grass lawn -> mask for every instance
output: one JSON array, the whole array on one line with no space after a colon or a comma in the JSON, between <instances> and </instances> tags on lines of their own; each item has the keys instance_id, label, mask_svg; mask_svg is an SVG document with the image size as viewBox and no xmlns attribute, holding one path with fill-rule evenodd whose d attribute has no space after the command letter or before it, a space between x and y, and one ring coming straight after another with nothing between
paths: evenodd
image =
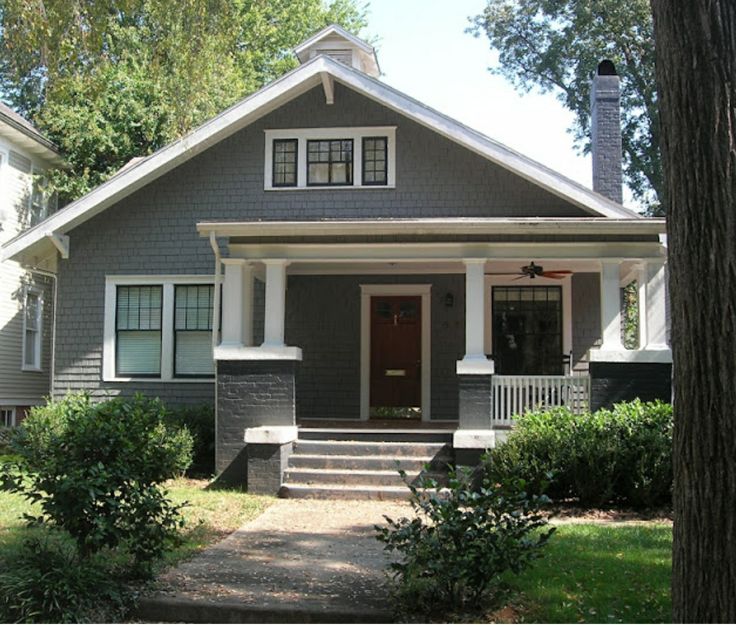
<instances>
[{"instance_id":1,"label":"grass lawn","mask_svg":"<svg viewBox=\"0 0 736 625\"><path fill-rule=\"evenodd\" d=\"M671 606L670 593L672 529L670 525L649 523L631 523L611 525L587 524L561 524L549 543L542 558L515 580L510 580L522 593L512 601L522 622L572 623L579 622L602 623L654 623L671 621Z\"/></svg>"}]
</instances>

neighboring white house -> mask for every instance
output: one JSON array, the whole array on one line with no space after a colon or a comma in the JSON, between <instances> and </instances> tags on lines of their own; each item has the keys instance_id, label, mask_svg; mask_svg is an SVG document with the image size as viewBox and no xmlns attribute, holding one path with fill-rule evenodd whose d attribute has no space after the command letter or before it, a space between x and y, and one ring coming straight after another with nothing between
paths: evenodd
<instances>
[{"instance_id":1,"label":"neighboring white house","mask_svg":"<svg viewBox=\"0 0 736 625\"><path fill-rule=\"evenodd\" d=\"M0 427L16 425L23 419L28 408L41 402L44 396L48 395L52 364L54 277L43 269L24 269L15 261L7 260L0 263ZM0 102L0 244L9 240L22 231L47 217L55 208L45 191L45 172L64 163L57 148L26 120Z\"/></svg>"}]
</instances>

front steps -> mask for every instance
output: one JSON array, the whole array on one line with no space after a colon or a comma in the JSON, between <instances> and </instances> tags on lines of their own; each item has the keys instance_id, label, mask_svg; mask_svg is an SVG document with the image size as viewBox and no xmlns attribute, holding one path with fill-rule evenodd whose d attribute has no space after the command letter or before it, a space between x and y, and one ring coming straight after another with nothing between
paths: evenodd
<instances>
[{"instance_id":1,"label":"front steps","mask_svg":"<svg viewBox=\"0 0 736 625\"><path fill-rule=\"evenodd\" d=\"M280 495L291 498L313 498L403 500L409 497L410 491L398 473L399 467L405 471L408 480L413 481L429 466L429 475L441 482L446 477L447 465L453 463L452 430L394 430L299 428L299 436L289 460Z\"/></svg>"}]
</instances>

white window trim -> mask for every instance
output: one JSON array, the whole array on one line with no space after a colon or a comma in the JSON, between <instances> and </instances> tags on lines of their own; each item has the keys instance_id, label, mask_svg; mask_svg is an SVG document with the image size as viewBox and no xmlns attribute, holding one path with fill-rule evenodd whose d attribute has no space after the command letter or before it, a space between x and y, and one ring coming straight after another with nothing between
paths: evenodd
<instances>
[{"instance_id":1,"label":"white window trim","mask_svg":"<svg viewBox=\"0 0 736 625\"><path fill-rule=\"evenodd\" d=\"M431 421L431 284L361 284L361 322L360 373L361 377L360 394L360 420L368 420L370 411L370 349L371 341L370 304L372 296L391 296L396 295L421 296L422 316L421 341L421 422Z\"/></svg>"},{"instance_id":2,"label":"white window trim","mask_svg":"<svg viewBox=\"0 0 736 625\"><path fill-rule=\"evenodd\" d=\"M562 286L562 341L563 355L572 352L572 306L571 289L572 273L561 279L538 277L531 279L518 280L510 276L486 276L484 293L485 309L484 321L485 327L484 348L486 354L491 354L493 344L492 329L492 286ZM575 363L571 363L572 368Z\"/></svg>"},{"instance_id":3,"label":"white window trim","mask_svg":"<svg viewBox=\"0 0 736 625\"><path fill-rule=\"evenodd\" d=\"M270 191L289 191L351 189L378 190L395 188L396 180L396 126L379 126L377 127L350 127L265 130L264 189ZM353 139L353 185L307 186L307 141L318 139ZM362 139L366 137L387 137L387 185L362 185ZM273 142L277 139L297 139L297 185L288 187L273 186Z\"/></svg>"},{"instance_id":4,"label":"white window trim","mask_svg":"<svg viewBox=\"0 0 736 625\"><path fill-rule=\"evenodd\" d=\"M105 301L103 355L103 381L114 382L163 383L214 383L214 377L174 377L174 293L176 285L197 284L214 284L214 276L207 275L107 275L105 281ZM161 353L161 376L155 377L116 376L116 358L116 299L118 286L158 286L162 286Z\"/></svg>"},{"instance_id":5,"label":"white window trim","mask_svg":"<svg viewBox=\"0 0 736 625\"><path fill-rule=\"evenodd\" d=\"M16 407L7 405L0 405L0 411L10 411L10 422L8 426L3 425L5 424L0 424L0 427L15 427L17 418Z\"/></svg>"},{"instance_id":6,"label":"white window trim","mask_svg":"<svg viewBox=\"0 0 736 625\"><path fill-rule=\"evenodd\" d=\"M23 326L21 364L21 371L29 371L38 372L42 371L41 363L43 330L43 308L44 304L43 295L43 290L39 288L26 286L24 290L23 305ZM37 330L36 339L34 347L34 362L31 364L26 363L27 316L26 318L27 302L28 294L32 294L38 297L37 320Z\"/></svg>"}]
</instances>

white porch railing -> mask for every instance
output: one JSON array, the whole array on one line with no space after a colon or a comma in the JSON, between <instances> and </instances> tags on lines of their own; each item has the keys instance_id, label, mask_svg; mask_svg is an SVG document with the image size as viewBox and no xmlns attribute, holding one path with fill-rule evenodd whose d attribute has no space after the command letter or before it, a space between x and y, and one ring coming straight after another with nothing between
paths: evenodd
<instances>
[{"instance_id":1,"label":"white porch railing","mask_svg":"<svg viewBox=\"0 0 736 625\"><path fill-rule=\"evenodd\" d=\"M513 417L535 409L565 406L575 413L579 413L588 409L590 393L590 377L586 375L493 375L492 380L491 416L493 425L513 425Z\"/></svg>"}]
</instances>

